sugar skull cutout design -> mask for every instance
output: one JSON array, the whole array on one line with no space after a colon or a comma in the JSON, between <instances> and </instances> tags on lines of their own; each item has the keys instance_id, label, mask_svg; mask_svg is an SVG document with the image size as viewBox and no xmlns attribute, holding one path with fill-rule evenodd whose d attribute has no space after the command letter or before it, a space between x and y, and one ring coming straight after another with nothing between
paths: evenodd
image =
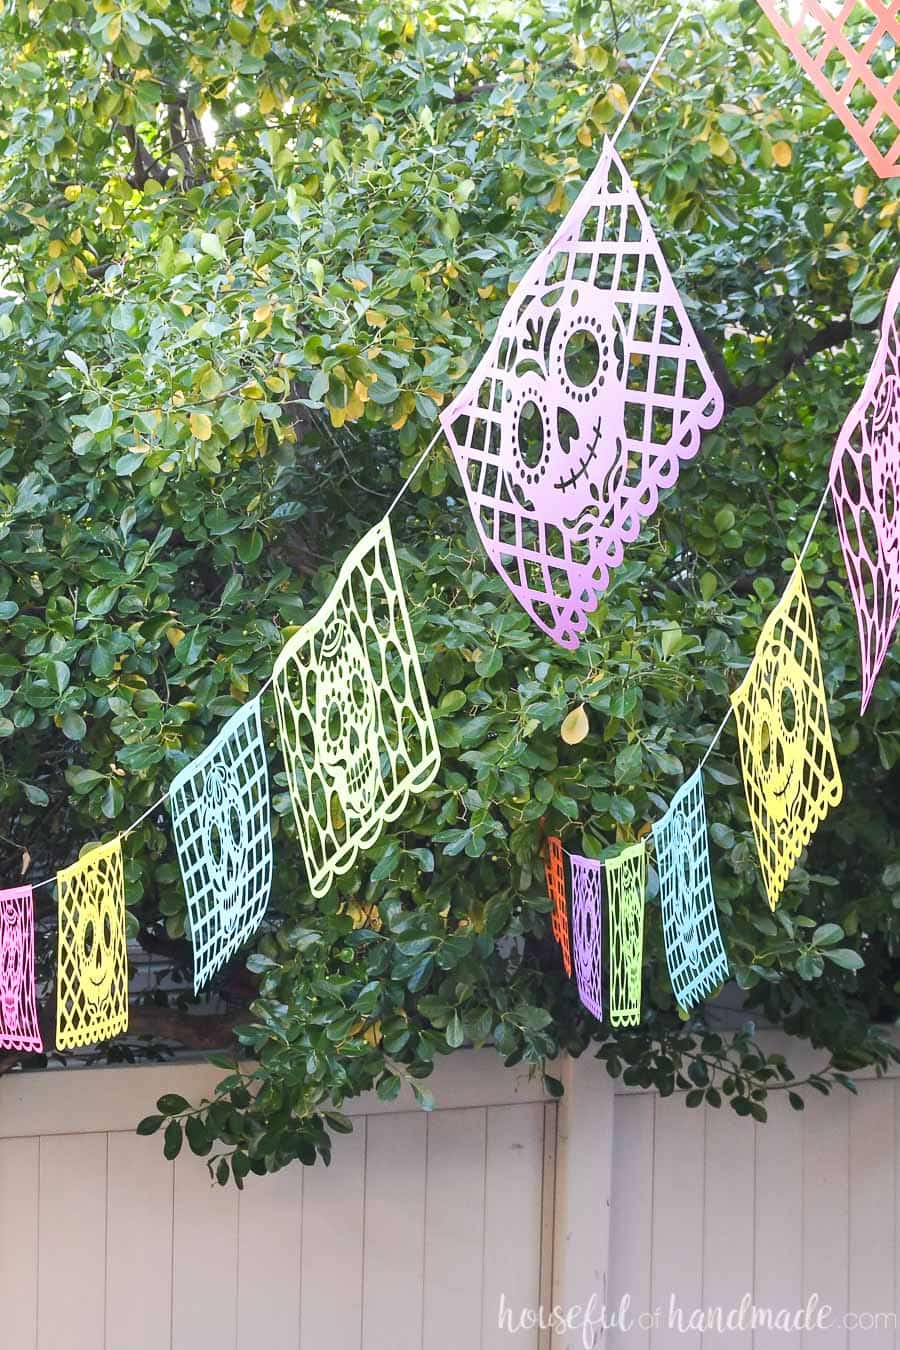
<instances>
[{"instance_id":1,"label":"sugar skull cutout design","mask_svg":"<svg viewBox=\"0 0 900 1350\"><path fill-rule=\"evenodd\" d=\"M353 815L363 816L373 803L378 779L378 742L375 712L378 698L371 672L358 635L339 617L324 634L318 653L318 685L316 709L322 768L328 781L327 788L348 806Z\"/></svg>"},{"instance_id":2,"label":"sugar skull cutout design","mask_svg":"<svg viewBox=\"0 0 900 1350\"><path fill-rule=\"evenodd\" d=\"M30 886L0 891L0 1049L39 1053L43 1046L37 1015L34 958L34 915L32 890Z\"/></svg>"},{"instance_id":3,"label":"sugar skull cutout design","mask_svg":"<svg viewBox=\"0 0 900 1350\"><path fill-rule=\"evenodd\" d=\"M748 674L731 699L735 713L746 796L768 899L773 910L790 874L821 820L842 798L842 785L833 744L813 613L801 567L797 566L782 598L765 621Z\"/></svg>"},{"instance_id":4,"label":"sugar skull cutout design","mask_svg":"<svg viewBox=\"0 0 900 1350\"><path fill-rule=\"evenodd\" d=\"M342 566L335 587L317 613L288 641L276 661L273 678L280 737L295 821L313 895L322 896L354 863L360 850L372 846L385 824L402 814L412 794L423 791L433 780L439 767L440 753L401 585L389 522L386 518L363 537Z\"/></svg>"},{"instance_id":5,"label":"sugar skull cutout design","mask_svg":"<svg viewBox=\"0 0 900 1350\"><path fill-rule=\"evenodd\" d=\"M196 992L230 959L258 928L269 900L273 865L267 757L263 740L259 699L254 699L231 717L211 744L181 771L172 784L170 800L174 837L187 900L188 924L194 952L194 986Z\"/></svg>"},{"instance_id":6,"label":"sugar skull cutout design","mask_svg":"<svg viewBox=\"0 0 900 1350\"><path fill-rule=\"evenodd\" d=\"M900 330L897 323L900 304L900 270L891 287L882 322L880 340L864 388L840 432L831 462L830 481L840 540L857 617L860 645L862 678L861 707L865 712L879 673L891 645L900 614Z\"/></svg>"},{"instance_id":7,"label":"sugar skull cutout design","mask_svg":"<svg viewBox=\"0 0 900 1350\"><path fill-rule=\"evenodd\" d=\"M121 839L97 847L57 874L59 916L57 1014L56 1048L65 1049L109 1039L127 1030L128 1020L124 880Z\"/></svg>"},{"instance_id":8,"label":"sugar skull cutout design","mask_svg":"<svg viewBox=\"0 0 900 1350\"><path fill-rule=\"evenodd\" d=\"M883 179L900 175L900 8L896 0L759 0L761 8L834 114L839 118L873 168Z\"/></svg>"},{"instance_id":9,"label":"sugar skull cutout design","mask_svg":"<svg viewBox=\"0 0 900 1350\"><path fill-rule=\"evenodd\" d=\"M572 962L566 887L564 852L561 840L556 836L548 836L546 840L545 877L548 897L552 903L551 918L551 929L554 937L560 948L563 965L566 975L571 979L572 971Z\"/></svg>"},{"instance_id":10,"label":"sugar skull cutout design","mask_svg":"<svg viewBox=\"0 0 900 1350\"><path fill-rule=\"evenodd\" d=\"M728 964L722 941L712 887L702 775L698 769L675 794L665 815L653 828L658 873L666 959L676 999L683 1009L689 1010L716 989L728 977Z\"/></svg>"},{"instance_id":11,"label":"sugar skull cutout design","mask_svg":"<svg viewBox=\"0 0 900 1350\"><path fill-rule=\"evenodd\" d=\"M482 544L501 576L534 621L560 645L573 649L626 547L658 504L660 490L676 482L681 461L698 453L702 431L719 423L724 405L642 204L613 146L607 141L596 168L553 239L528 270L501 315L489 348L459 395L441 415Z\"/></svg>"},{"instance_id":12,"label":"sugar skull cutout design","mask_svg":"<svg viewBox=\"0 0 900 1350\"><path fill-rule=\"evenodd\" d=\"M572 895L572 930L576 979L581 1003L600 1021L602 1016L602 865L599 861L574 854L569 854Z\"/></svg>"},{"instance_id":13,"label":"sugar skull cutout design","mask_svg":"<svg viewBox=\"0 0 900 1350\"><path fill-rule=\"evenodd\" d=\"M609 1019L613 1026L634 1026L640 1022L647 861L645 843L641 841L622 850L616 857L604 862L609 940Z\"/></svg>"}]
</instances>

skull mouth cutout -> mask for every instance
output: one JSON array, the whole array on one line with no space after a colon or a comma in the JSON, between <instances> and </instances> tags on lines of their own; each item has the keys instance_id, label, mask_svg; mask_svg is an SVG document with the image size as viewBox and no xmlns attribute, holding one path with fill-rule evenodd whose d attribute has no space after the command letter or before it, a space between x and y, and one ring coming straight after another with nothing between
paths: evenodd
<instances>
[{"instance_id":1,"label":"skull mouth cutout","mask_svg":"<svg viewBox=\"0 0 900 1350\"><path fill-rule=\"evenodd\" d=\"M223 925L230 932L241 913L246 876L247 829L242 808L240 784L232 767L219 762L211 767L205 781L203 803L205 848L210 870L210 877L218 892Z\"/></svg>"},{"instance_id":2,"label":"skull mouth cutout","mask_svg":"<svg viewBox=\"0 0 900 1350\"><path fill-rule=\"evenodd\" d=\"M761 680L758 697L756 750L766 812L775 824L784 827L796 812L801 792L806 699L796 672L792 669L793 657L779 644L774 644L769 657L770 667Z\"/></svg>"},{"instance_id":3,"label":"skull mouth cutout","mask_svg":"<svg viewBox=\"0 0 900 1350\"><path fill-rule=\"evenodd\" d=\"M319 657L316 728L320 761L332 791L344 807L360 817L369 811L375 799L379 775L378 743L376 725L377 692L361 642L344 620L336 619L325 632Z\"/></svg>"},{"instance_id":4,"label":"skull mouth cutout","mask_svg":"<svg viewBox=\"0 0 900 1350\"><path fill-rule=\"evenodd\" d=\"M674 897L673 914L676 930L679 936L685 961L691 969L696 970L700 963L700 948L697 929L695 864L688 823L683 812L679 810L673 819L671 844L674 860L674 873L673 877Z\"/></svg>"},{"instance_id":5,"label":"skull mouth cutout","mask_svg":"<svg viewBox=\"0 0 900 1350\"><path fill-rule=\"evenodd\" d=\"M574 531L576 537L589 534L605 513L627 470L624 416L625 340L620 315L605 293L586 283L573 282L550 287L530 299L507 334L509 367L504 377L504 399L511 411L501 425L501 455L508 468L510 487L520 505Z\"/></svg>"},{"instance_id":6,"label":"skull mouth cutout","mask_svg":"<svg viewBox=\"0 0 900 1350\"><path fill-rule=\"evenodd\" d=\"M25 934L18 907L11 901L1 901L0 906L0 1001L5 1029L9 1033L16 1033L19 1029L19 1003L25 971Z\"/></svg>"},{"instance_id":7,"label":"skull mouth cutout","mask_svg":"<svg viewBox=\"0 0 900 1350\"><path fill-rule=\"evenodd\" d=\"M87 1002L96 1007L105 1004L109 999L115 973L114 949L116 942L116 919L114 898L106 892L96 904L86 903L81 906L76 936L76 950L80 958L79 973L81 989Z\"/></svg>"},{"instance_id":8,"label":"skull mouth cutout","mask_svg":"<svg viewBox=\"0 0 900 1350\"><path fill-rule=\"evenodd\" d=\"M882 383L872 414L871 435L873 446L873 453L870 460L873 478L873 498L877 514L883 526L880 539L881 553L888 566L895 574L900 566L900 464L896 452L900 444L900 377L895 375Z\"/></svg>"}]
</instances>

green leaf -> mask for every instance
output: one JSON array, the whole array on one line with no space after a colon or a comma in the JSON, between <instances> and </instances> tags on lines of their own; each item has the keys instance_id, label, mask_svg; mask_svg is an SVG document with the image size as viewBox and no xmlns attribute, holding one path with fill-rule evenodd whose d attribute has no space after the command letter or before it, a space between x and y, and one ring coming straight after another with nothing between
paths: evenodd
<instances>
[{"instance_id":1,"label":"green leaf","mask_svg":"<svg viewBox=\"0 0 900 1350\"><path fill-rule=\"evenodd\" d=\"M165 1130L164 1139L164 1155L167 1160L172 1161L177 1157L181 1150L183 1139L182 1126L180 1120L170 1120Z\"/></svg>"},{"instance_id":2,"label":"green leaf","mask_svg":"<svg viewBox=\"0 0 900 1350\"><path fill-rule=\"evenodd\" d=\"M136 1128L136 1134L146 1136L151 1135L157 1132L163 1124L165 1117L162 1115L153 1115L145 1116L138 1124Z\"/></svg>"}]
</instances>

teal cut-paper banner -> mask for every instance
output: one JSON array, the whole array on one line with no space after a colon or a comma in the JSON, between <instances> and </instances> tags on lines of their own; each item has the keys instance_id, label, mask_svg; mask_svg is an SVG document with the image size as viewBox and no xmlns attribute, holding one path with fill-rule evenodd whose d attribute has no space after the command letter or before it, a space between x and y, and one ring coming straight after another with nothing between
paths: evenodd
<instances>
[{"instance_id":1,"label":"teal cut-paper banner","mask_svg":"<svg viewBox=\"0 0 900 1350\"><path fill-rule=\"evenodd\" d=\"M701 772L699 768L676 792L665 815L653 828L653 834L659 878L665 952L672 985L678 1004L687 1011L704 999L728 978L729 968L720 930L711 879L704 791Z\"/></svg>"},{"instance_id":2,"label":"teal cut-paper banner","mask_svg":"<svg viewBox=\"0 0 900 1350\"><path fill-rule=\"evenodd\" d=\"M268 904L272 875L272 849L269 780L258 698L232 716L212 743L175 778L170 793L170 806L176 847L186 893L190 934L194 951L194 987L197 992L255 932Z\"/></svg>"}]
</instances>

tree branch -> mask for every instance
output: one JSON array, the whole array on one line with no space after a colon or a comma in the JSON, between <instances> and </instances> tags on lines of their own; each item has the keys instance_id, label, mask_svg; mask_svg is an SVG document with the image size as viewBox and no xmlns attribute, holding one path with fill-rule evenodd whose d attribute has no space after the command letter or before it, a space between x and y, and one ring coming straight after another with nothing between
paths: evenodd
<instances>
[{"instance_id":1,"label":"tree branch","mask_svg":"<svg viewBox=\"0 0 900 1350\"><path fill-rule=\"evenodd\" d=\"M208 1051L229 1048L233 1042L234 1028L249 1018L245 1008L224 1014L191 1016L166 1007L144 1005L131 1008L129 1015L128 1036L150 1036L157 1040L172 1041L187 1049Z\"/></svg>"},{"instance_id":2,"label":"tree branch","mask_svg":"<svg viewBox=\"0 0 900 1350\"><path fill-rule=\"evenodd\" d=\"M817 354L846 342L857 328L862 331L876 326L877 320L871 324L854 324L849 317L828 320L821 328L815 329L808 325L794 329L782 351L768 363L763 373L755 380L739 385L733 381L721 352L696 320L692 320L701 347L725 399L726 412L736 408L753 406L779 385L795 369L803 365Z\"/></svg>"}]
</instances>

